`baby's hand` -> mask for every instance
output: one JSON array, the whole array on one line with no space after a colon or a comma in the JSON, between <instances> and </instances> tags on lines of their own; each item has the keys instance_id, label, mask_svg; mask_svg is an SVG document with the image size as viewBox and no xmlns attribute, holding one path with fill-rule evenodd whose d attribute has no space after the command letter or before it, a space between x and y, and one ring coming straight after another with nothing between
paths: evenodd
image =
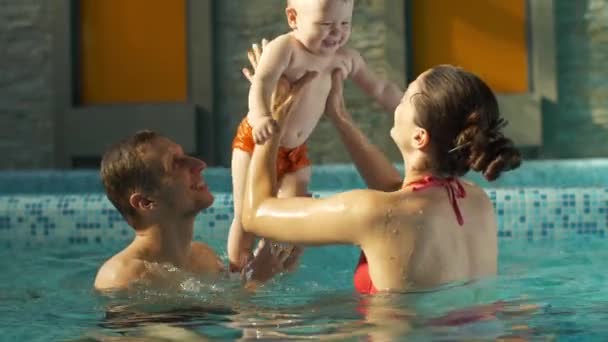
<instances>
[{"instance_id":1,"label":"baby's hand","mask_svg":"<svg viewBox=\"0 0 608 342\"><path fill-rule=\"evenodd\" d=\"M276 120L269 116L264 117L259 119L254 123L253 128L253 136L255 144L262 144L272 137L272 135L278 132L278 124Z\"/></svg>"}]
</instances>

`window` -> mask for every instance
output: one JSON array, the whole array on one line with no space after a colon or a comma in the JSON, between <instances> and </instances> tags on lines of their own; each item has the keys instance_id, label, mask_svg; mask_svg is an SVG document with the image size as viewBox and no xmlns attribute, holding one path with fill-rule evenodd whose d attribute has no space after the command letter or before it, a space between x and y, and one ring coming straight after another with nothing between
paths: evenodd
<instances>
[{"instance_id":1,"label":"window","mask_svg":"<svg viewBox=\"0 0 608 342\"><path fill-rule=\"evenodd\" d=\"M525 0L461 0L457 1L447 0L419 0L412 2L411 43L412 62L414 77L433 66L441 64L451 64L460 66L477 74L488 83L493 90L500 93L524 93L528 91L528 51L526 9L527 4Z\"/></svg>"},{"instance_id":2,"label":"window","mask_svg":"<svg viewBox=\"0 0 608 342\"><path fill-rule=\"evenodd\" d=\"M387 8L386 18L391 40L389 47L393 64L397 68L403 64L404 73L410 80L422 71L434 65L447 63L460 65L480 75L496 92L502 114L509 122L505 132L521 147L536 147L542 145L542 113L543 101L557 101L553 0L384 0Z\"/></svg>"},{"instance_id":3,"label":"window","mask_svg":"<svg viewBox=\"0 0 608 342\"><path fill-rule=\"evenodd\" d=\"M187 98L186 52L186 9L184 0L81 0L79 4L79 16L80 32L79 36L80 68L80 102L85 105L121 103L185 102Z\"/></svg>"},{"instance_id":4,"label":"window","mask_svg":"<svg viewBox=\"0 0 608 342\"><path fill-rule=\"evenodd\" d=\"M102 152L112 143L142 129L151 129L169 137L182 145L187 152L203 158L210 164L214 165L215 143L213 110L212 33L212 0L53 0L52 4L53 12L53 62L56 121L55 126L56 167L65 168L97 168Z\"/></svg>"}]
</instances>

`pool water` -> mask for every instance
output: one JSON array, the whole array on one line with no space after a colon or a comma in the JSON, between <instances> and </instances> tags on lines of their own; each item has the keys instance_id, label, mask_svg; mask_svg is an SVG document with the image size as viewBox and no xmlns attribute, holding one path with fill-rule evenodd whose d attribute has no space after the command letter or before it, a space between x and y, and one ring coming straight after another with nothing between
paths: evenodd
<instances>
[{"instance_id":1,"label":"pool water","mask_svg":"<svg viewBox=\"0 0 608 342\"><path fill-rule=\"evenodd\" d=\"M608 336L608 289L603 265L608 258L608 241L604 239L582 237L574 239L552 241L500 240L499 276L469 284L452 284L438 291L368 298L354 294L351 281L358 250L351 247L329 247L309 248L304 255L300 269L295 273L280 276L253 294L242 292L238 280L230 279L214 284L185 275L174 290L160 291L135 290L127 297L102 297L91 290L97 266L122 246L108 247L97 246L28 250L0 250L0 341L98 341L129 336L134 340L150 340L152 335L164 334L183 340L194 335L199 339L306 339L329 338L356 340L368 336L397 341L406 336L415 340L458 340L510 338L565 340L599 340ZM224 239L215 238L210 243L225 257Z\"/></svg>"}]
</instances>

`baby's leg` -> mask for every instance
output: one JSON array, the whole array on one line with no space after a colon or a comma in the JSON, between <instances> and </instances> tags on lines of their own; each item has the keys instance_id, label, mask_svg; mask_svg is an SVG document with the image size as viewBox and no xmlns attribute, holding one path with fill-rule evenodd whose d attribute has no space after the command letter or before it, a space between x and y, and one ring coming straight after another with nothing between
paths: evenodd
<instances>
[{"instance_id":1,"label":"baby's leg","mask_svg":"<svg viewBox=\"0 0 608 342\"><path fill-rule=\"evenodd\" d=\"M231 165L233 188L234 217L229 232L227 245L227 249L231 270L238 271L245 266L252 249L254 240L254 235L244 232L241 221L241 216L243 199L245 184L251 156L248 152L235 148L233 151Z\"/></svg>"},{"instance_id":2,"label":"baby's leg","mask_svg":"<svg viewBox=\"0 0 608 342\"><path fill-rule=\"evenodd\" d=\"M281 198L296 197L308 196L308 186L310 181L311 175L311 167L307 166L296 171L297 172L289 173L285 174L283 178L280 180L279 185L278 193L277 197Z\"/></svg>"}]
</instances>

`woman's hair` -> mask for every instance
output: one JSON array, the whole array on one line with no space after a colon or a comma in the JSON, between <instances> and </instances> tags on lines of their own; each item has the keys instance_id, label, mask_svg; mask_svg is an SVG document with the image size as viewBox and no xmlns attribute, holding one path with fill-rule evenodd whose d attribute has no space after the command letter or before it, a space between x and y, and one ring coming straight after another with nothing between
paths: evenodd
<instances>
[{"instance_id":1,"label":"woman's hair","mask_svg":"<svg viewBox=\"0 0 608 342\"><path fill-rule=\"evenodd\" d=\"M455 176L462 176L471 169L482 173L487 180L492 181L498 178L501 172L517 168L521 163L520 152L514 146L512 140L504 136L502 130L507 123L500 115L497 100L489 86L477 76L460 68L448 65L442 65L429 70L420 80L420 91L411 98L416 111L414 122L420 127L426 129L429 133L436 157L435 162L439 172Z\"/></svg>"}]
</instances>

